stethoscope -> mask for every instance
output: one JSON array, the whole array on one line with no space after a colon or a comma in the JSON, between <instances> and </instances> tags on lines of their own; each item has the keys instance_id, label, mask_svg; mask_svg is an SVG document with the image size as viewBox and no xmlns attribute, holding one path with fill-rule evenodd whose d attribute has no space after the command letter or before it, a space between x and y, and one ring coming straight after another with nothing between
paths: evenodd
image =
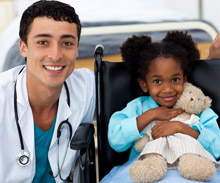
<instances>
[{"instance_id":1,"label":"stethoscope","mask_svg":"<svg viewBox=\"0 0 220 183\"><path fill-rule=\"evenodd\" d=\"M56 178L59 174L60 179L64 181L66 181L62 178L61 174L61 171L65 160L68 148L69 145L71 140L72 134L72 126L68 120L69 119L66 119L59 124L57 131L57 161L58 173L53 177ZM15 118L18 132L20 141L21 151L17 156L16 160L18 164L19 165L23 167L28 166L30 163L30 155L24 148L23 138L21 130L19 123L17 105L17 96L16 87L17 81L16 79L14 90L14 104ZM62 130L64 127L68 127L69 131L69 138L65 152L61 166L59 164L59 142ZM66 82L64 82L64 84L67 96L67 101L69 107L70 105L70 96L68 87ZM24 68L24 66L19 73L17 74L20 74Z\"/></svg>"}]
</instances>

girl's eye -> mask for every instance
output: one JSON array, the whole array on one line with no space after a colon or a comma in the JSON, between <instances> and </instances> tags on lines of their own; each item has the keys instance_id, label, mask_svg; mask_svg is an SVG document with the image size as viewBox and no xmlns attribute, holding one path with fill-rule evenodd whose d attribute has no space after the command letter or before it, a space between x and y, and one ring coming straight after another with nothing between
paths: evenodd
<instances>
[{"instance_id":1,"label":"girl's eye","mask_svg":"<svg viewBox=\"0 0 220 183\"><path fill-rule=\"evenodd\" d=\"M158 84L162 83L161 82L161 80L154 80L153 83Z\"/></svg>"},{"instance_id":2,"label":"girl's eye","mask_svg":"<svg viewBox=\"0 0 220 183\"><path fill-rule=\"evenodd\" d=\"M171 82L177 82L181 80L179 78L175 78L171 80L173 81Z\"/></svg>"}]
</instances>

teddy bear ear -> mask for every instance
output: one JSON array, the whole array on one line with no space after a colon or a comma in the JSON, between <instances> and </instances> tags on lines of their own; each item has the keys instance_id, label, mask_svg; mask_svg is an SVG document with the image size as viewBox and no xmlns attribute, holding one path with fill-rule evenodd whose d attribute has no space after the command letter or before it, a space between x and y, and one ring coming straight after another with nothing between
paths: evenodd
<instances>
[{"instance_id":1,"label":"teddy bear ear","mask_svg":"<svg viewBox=\"0 0 220 183\"><path fill-rule=\"evenodd\" d=\"M211 107L212 99L210 97L206 96L204 100L204 107L205 109L209 107Z\"/></svg>"},{"instance_id":2,"label":"teddy bear ear","mask_svg":"<svg viewBox=\"0 0 220 183\"><path fill-rule=\"evenodd\" d=\"M190 86L192 86L192 84L188 82L185 82L184 84L184 88L186 88Z\"/></svg>"}]
</instances>

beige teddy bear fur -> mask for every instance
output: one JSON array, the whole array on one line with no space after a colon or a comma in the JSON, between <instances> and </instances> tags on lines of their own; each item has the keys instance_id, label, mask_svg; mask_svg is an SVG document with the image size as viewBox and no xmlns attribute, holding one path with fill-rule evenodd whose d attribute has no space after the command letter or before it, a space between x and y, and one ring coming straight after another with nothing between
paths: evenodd
<instances>
[{"instance_id":1,"label":"beige teddy bear fur","mask_svg":"<svg viewBox=\"0 0 220 183\"><path fill-rule=\"evenodd\" d=\"M159 154L154 153L150 154L144 155L144 158L135 162L129 169L129 173L132 180L137 183L148 183L157 181L161 179L166 175L167 169L167 162L165 158ZM179 158L177 169L182 176L188 179L200 181L204 181L208 180L216 174L216 168L213 162L210 160L195 154L188 153L181 156ZM174 107L175 108L180 108L185 111L177 117L186 121L190 119L192 114L198 114L207 108L211 106L211 99L203 94L203 92L198 88L187 82L184 85L184 92L178 100ZM137 151L141 152L149 140L149 136L146 134L134 144Z\"/></svg>"},{"instance_id":2,"label":"beige teddy bear fur","mask_svg":"<svg viewBox=\"0 0 220 183\"><path fill-rule=\"evenodd\" d=\"M191 83L186 82L184 85L184 91L181 96L178 100L173 108L177 109L180 108L184 110L184 113L183 113L177 116L180 118L182 118L185 120L189 120L192 113L197 115L203 111L207 108L211 106L211 104L212 100L207 96L205 96L201 89L192 85Z\"/></svg>"}]
</instances>

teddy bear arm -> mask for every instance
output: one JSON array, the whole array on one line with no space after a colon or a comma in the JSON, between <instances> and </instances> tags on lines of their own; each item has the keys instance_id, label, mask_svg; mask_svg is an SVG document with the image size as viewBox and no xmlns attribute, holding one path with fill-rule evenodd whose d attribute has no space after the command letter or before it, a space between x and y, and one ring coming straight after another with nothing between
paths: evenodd
<instances>
[{"instance_id":1,"label":"teddy bear arm","mask_svg":"<svg viewBox=\"0 0 220 183\"><path fill-rule=\"evenodd\" d=\"M144 148L146 144L149 140L149 137L146 133L144 136L135 142L135 149L139 152L141 152Z\"/></svg>"}]
</instances>

